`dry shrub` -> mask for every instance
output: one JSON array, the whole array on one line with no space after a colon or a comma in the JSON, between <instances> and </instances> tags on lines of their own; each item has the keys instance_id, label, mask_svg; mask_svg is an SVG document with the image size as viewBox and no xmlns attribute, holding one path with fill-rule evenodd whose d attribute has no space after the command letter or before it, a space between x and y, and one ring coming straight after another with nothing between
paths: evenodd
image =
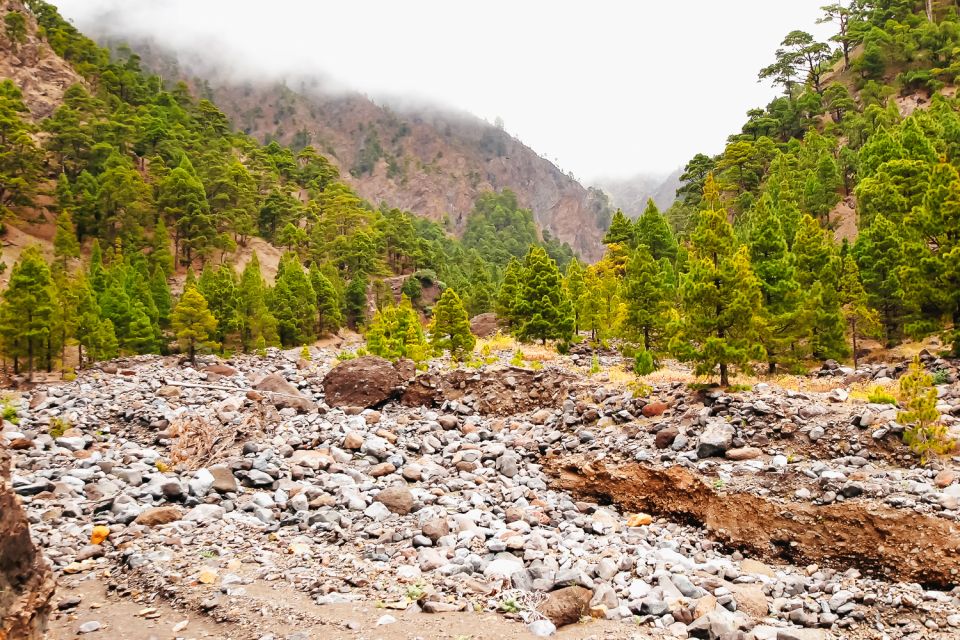
<instances>
[{"instance_id":1,"label":"dry shrub","mask_svg":"<svg viewBox=\"0 0 960 640\"><path fill-rule=\"evenodd\" d=\"M191 470L211 465L222 458L225 452L238 440L260 429L262 422L258 412L247 413L239 426L221 424L217 421L212 423L195 416L180 417L172 423L169 430L171 437L175 440L171 448L170 458L173 465L182 465Z\"/></svg>"}]
</instances>

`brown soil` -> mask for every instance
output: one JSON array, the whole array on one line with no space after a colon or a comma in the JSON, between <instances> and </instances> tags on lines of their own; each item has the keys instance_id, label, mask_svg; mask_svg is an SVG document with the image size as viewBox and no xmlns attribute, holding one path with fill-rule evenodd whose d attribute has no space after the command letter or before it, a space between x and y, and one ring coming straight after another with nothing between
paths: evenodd
<instances>
[{"instance_id":1,"label":"brown soil","mask_svg":"<svg viewBox=\"0 0 960 640\"><path fill-rule=\"evenodd\" d=\"M852 566L872 575L900 581L920 583L932 588L949 588L956 584L960 563L960 531L955 523L914 513L907 517L901 512L870 503L848 503L819 506L802 503L776 502L745 493L729 494L714 490L688 471L679 467L657 469L634 463L612 464L586 461L578 457L549 460L546 469L556 480L557 487L579 496L602 503L614 503L626 510L645 511L704 528L715 538L727 545L773 560L784 560L793 564L823 563L845 569Z\"/></svg>"},{"instance_id":2,"label":"brown soil","mask_svg":"<svg viewBox=\"0 0 960 640\"><path fill-rule=\"evenodd\" d=\"M413 638L488 640L531 637L524 625L494 613L461 612L438 614L422 614L412 608L402 611L379 608L372 602L358 602L353 604L317 605L308 596L285 585L258 581L246 586L244 595L230 598L244 613L233 620L218 622L211 616L173 606L164 598L145 592L120 596L107 590L101 581L85 580L62 585L58 599L81 596L81 604L73 610L55 614L47 636L48 640L73 640L79 625L89 621L100 621L101 630L86 636L92 639L121 637L127 640L152 640L175 637L198 638L230 638L234 640L253 640L270 632L280 639L298 632L310 640L354 640L358 638L376 638L382 640L405 640ZM636 629L615 621L590 620L561 628L554 637L560 640L573 640L589 636L606 638L611 640L648 637L636 635ZM397 620L393 624L377 626L376 622L387 613ZM189 623L181 632L173 633L174 626L185 621ZM149 608L156 611L144 614Z\"/></svg>"}]
</instances>

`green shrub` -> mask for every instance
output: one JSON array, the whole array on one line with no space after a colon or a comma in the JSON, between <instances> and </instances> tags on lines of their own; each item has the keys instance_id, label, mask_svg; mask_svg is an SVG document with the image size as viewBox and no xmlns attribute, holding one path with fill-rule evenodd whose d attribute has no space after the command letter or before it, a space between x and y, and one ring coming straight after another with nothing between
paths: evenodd
<instances>
[{"instance_id":1,"label":"green shrub","mask_svg":"<svg viewBox=\"0 0 960 640\"><path fill-rule=\"evenodd\" d=\"M867 399L869 403L876 404L885 404L896 405L897 401L895 397L882 387L878 385L874 385L868 392Z\"/></svg>"},{"instance_id":2,"label":"green shrub","mask_svg":"<svg viewBox=\"0 0 960 640\"><path fill-rule=\"evenodd\" d=\"M937 392L932 383L932 378L923 368L918 358L915 357L907 374L900 379L900 392L904 409L898 415L898 421L905 425L904 440L921 460L921 464L925 464L932 457L948 453L954 448L955 442L948 437L946 426L940 422L940 415L937 409Z\"/></svg>"},{"instance_id":3,"label":"green shrub","mask_svg":"<svg viewBox=\"0 0 960 640\"><path fill-rule=\"evenodd\" d=\"M54 439L62 437L67 430L71 428L71 424L67 421L63 419L55 417L51 417L49 423L48 434Z\"/></svg>"},{"instance_id":4,"label":"green shrub","mask_svg":"<svg viewBox=\"0 0 960 640\"><path fill-rule=\"evenodd\" d=\"M939 370L934 373L932 378L932 382L934 386L946 384L949 382L949 373L945 370Z\"/></svg>"},{"instance_id":5,"label":"green shrub","mask_svg":"<svg viewBox=\"0 0 960 640\"><path fill-rule=\"evenodd\" d=\"M591 365L589 370L589 374L592 375L600 373L601 369L598 355L594 354L592 358Z\"/></svg>"},{"instance_id":6,"label":"green shrub","mask_svg":"<svg viewBox=\"0 0 960 640\"><path fill-rule=\"evenodd\" d=\"M649 351L642 350L637 352L634 358L634 364L633 369L635 374L642 376L648 375L657 369L653 356Z\"/></svg>"},{"instance_id":7,"label":"green shrub","mask_svg":"<svg viewBox=\"0 0 960 640\"><path fill-rule=\"evenodd\" d=\"M8 422L17 426L20 422L20 419L17 413L17 409L8 401L5 401L0 412L0 416L4 422Z\"/></svg>"}]
</instances>

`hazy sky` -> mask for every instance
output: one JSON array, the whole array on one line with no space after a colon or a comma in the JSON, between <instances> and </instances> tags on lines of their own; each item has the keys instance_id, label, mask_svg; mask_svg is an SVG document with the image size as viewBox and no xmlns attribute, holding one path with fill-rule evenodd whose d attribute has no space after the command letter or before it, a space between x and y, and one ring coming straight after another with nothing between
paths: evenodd
<instances>
[{"instance_id":1,"label":"hazy sky","mask_svg":"<svg viewBox=\"0 0 960 640\"><path fill-rule=\"evenodd\" d=\"M349 0L337 2L278 0L52 0L79 28L106 27L117 32L151 35L174 46L200 52L215 61L231 63L240 75L318 72L372 96L389 95L423 99L469 111L491 122L500 115L510 133L585 182L601 176L625 177L638 172L668 173L698 152L715 153L722 149L726 136L739 129L749 108L767 104L776 90L756 81L758 69L768 63L783 36L792 29L805 29L826 38L832 33L832 25L815 26L823 0L700 0L650 2L638 0L549 1L543 0L488 0L473 3L445 0Z\"/></svg>"}]
</instances>

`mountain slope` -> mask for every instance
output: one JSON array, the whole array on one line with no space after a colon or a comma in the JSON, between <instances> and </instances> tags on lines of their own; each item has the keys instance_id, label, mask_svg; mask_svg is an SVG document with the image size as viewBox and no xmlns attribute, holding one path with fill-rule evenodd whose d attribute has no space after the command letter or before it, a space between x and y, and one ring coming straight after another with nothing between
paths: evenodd
<instances>
[{"instance_id":1,"label":"mountain slope","mask_svg":"<svg viewBox=\"0 0 960 640\"><path fill-rule=\"evenodd\" d=\"M462 231L478 194L508 188L516 193L521 206L532 210L538 227L571 247L587 261L597 260L602 253L602 239L611 215L605 196L596 189L588 189L508 133L472 115L424 105L391 107L359 93L330 92L315 78L279 79L275 81L218 81L230 76L207 62L198 62L187 53L175 53L153 43L133 42L145 66L166 78L183 78L198 93L216 103L238 129L262 141L274 140L297 148L311 143L338 165L344 180L371 203L385 202L438 221L448 220L451 230ZM123 39L123 34L110 33L109 40Z\"/></svg>"},{"instance_id":2,"label":"mountain slope","mask_svg":"<svg viewBox=\"0 0 960 640\"><path fill-rule=\"evenodd\" d=\"M676 191L680 184L680 177L683 171L679 169L664 177L660 177L642 173L627 179L603 179L597 181L596 186L608 194L613 207L621 209L628 217L635 218L641 215L646 207L648 200L652 198L660 210L666 210L672 205L676 198Z\"/></svg>"}]
</instances>

